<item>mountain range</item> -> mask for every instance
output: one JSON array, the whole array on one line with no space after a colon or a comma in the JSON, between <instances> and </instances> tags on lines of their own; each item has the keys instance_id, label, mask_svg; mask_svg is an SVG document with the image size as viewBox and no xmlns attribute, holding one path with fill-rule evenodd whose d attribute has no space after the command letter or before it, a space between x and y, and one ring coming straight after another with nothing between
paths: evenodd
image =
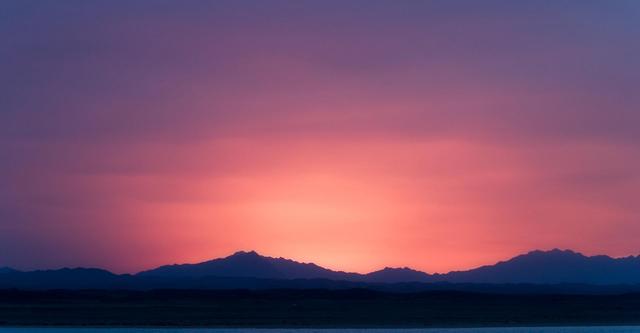
<instances>
[{"instance_id":1,"label":"mountain range","mask_svg":"<svg viewBox=\"0 0 640 333\"><path fill-rule=\"evenodd\" d=\"M105 270L92 268L67 268L55 270L20 271L6 267L0 269L0 288L37 289L148 289L171 288L209 289L321 288L328 289L363 288L404 291L452 289L471 290L552 290L640 291L640 256L631 256L623 258L614 258L607 256L588 256L569 250L554 249L549 251L533 251L498 263L464 271L456 271L443 274L431 274L407 268L386 268L366 274L330 270L312 263L302 263L288 259L263 256L253 251L239 251L227 257L194 264L177 264L164 266L134 274L117 275Z\"/></svg>"}]
</instances>

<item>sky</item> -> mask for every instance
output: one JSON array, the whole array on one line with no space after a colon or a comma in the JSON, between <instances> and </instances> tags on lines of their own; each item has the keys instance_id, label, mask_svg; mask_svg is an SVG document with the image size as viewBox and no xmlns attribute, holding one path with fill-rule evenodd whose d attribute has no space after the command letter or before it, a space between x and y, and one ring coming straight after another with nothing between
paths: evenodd
<instances>
[{"instance_id":1,"label":"sky","mask_svg":"<svg viewBox=\"0 0 640 333\"><path fill-rule=\"evenodd\" d=\"M332 269L365 272L388 266L408 266L429 272L445 272L490 264L533 249L569 248L587 254L640 255L640 2L633 0L474 1L344 0L239 1L161 0L7 0L0 2L0 265L23 269L87 266L106 268L116 272L135 272L164 264L198 262L246 250L318 264Z\"/></svg>"}]
</instances>

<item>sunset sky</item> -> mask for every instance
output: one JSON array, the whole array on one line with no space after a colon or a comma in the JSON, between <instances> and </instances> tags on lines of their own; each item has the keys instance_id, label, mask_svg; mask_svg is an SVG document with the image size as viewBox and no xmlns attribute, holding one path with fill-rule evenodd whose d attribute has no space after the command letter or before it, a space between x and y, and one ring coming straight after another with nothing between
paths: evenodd
<instances>
[{"instance_id":1,"label":"sunset sky","mask_svg":"<svg viewBox=\"0 0 640 333\"><path fill-rule=\"evenodd\" d=\"M7 0L0 2L0 265L23 269L81 266L103 267L118 272L135 272L163 264L204 261L245 249L315 263L333 269L364 272L388 266L408 266L429 272L443 272L489 264L534 249L568 248L588 254L640 255L640 0L465 1L327 0L310 1L90 0L47 1Z\"/></svg>"}]
</instances>

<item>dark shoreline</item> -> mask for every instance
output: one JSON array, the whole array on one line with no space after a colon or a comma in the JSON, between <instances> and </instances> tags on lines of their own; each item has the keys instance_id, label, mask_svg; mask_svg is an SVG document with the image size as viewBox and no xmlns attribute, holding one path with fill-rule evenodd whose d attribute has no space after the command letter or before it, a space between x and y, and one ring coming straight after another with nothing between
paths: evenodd
<instances>
[{"instance_id":1,"label":"dark shoreline","mask_svg":"<svg viewBox=\"0 0 640 333\"><path fill-rule=\"evenodd\" d=\"M102 290L60 290L38 291L0 290L0 327L104 327L267 328L406 328L479 327L558 326L629 326L640 325L640 294L598 295L513 295L448 291L413 293L389 293L360 289L347 290L158 290L148 291Z\"/></svg>"}]
</instances>

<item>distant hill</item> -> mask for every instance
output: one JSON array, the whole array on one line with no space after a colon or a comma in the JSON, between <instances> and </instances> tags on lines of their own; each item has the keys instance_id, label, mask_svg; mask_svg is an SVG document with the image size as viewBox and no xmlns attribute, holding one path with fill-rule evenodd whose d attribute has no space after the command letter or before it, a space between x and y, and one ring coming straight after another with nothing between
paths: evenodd
<instances>
[{"instance_id":1,"label":"distant hill","mask_svg":"<svg viewBox=\"0 0 640 333\"><path fill-rule=\"evenodd\" d=\"M134 274L117 275L105 270L92 268L80 268L23 272L8 268L0 269L0 288L39 289L284 289L335 289L366 288L387 291L411 292L437 290L489 291L493 292L572 293L590 292L599 293L640 291L640 257L613 258L606 256L587 256L568 250L555 249L550 251L533 251L498 263L469 270L438 274L430 274L408 268L387 268L366 274L344 272L327 269L312 263L302 263L287 259L262 256L253 251L241 251L229 256L200 263L168 265Z\"/></svg>"},{"instance_id":2,"label":"distant hill","mask_svg":"<svg viewBox=\"0 0 640 333\"><path fill-rule=\"evenodd\" d=\"M545 284L571 283L590 284L631 284L640 283L640 257L613 258L606 256L595 256L589 257L573 251L555 249L550 251L533 251L493 265L489 265L465 271L457 271L444 274L430 274L408 268L387 268L366 274L362 274L333 271L314 264L297 262L289 259L265 257L253 252L238 252L228 257L195 264L170 265L139 273L138 276L173 277L203 277L207 276L228 277L246 277L276 279L322 279L356 281L376 283L423 282L479 283L522 283Z\"/></svg>"},{"instance_id":3,"label":"distant hill","mask_svg":"<svg viewBox=\"0 0 640 333\"><path fill-rule=\"evenodd\" d=\"M182 277L197 278L209 276L224 277L247 277L267 279L319 279L342 280L355 280L360 274L335 271L324 268L312 263L301 263L289 259L268 257L262 256L254 251L245 252L239 251L230 256L195 264L189 264L169 265L138 273L137 276L146 277L156 277L171 278Z\"/></svg>"},{"instance_id":4,"label":"distant hill","mask_svg":"<svg viewBox=\"0 0 640 333\"><path fill-rule=\"evenodd\" d=\"M0 267L0 274L8 273L12 273L17 271L16 270L9 267Z\"/></svg>"},{"instance_id":5,"label":"distant hill","mask_svg":"<svg viewBox=\"0 0 640 333\"><path fill-rule=\"evenodd\" d=\"M411 269L406 267L404 268L395 268L387 267L381 270L369 273L363 276L361 276L361 280L369 282L386 283L415 282L431 282L433 279L433 277L427 273Z\"/></svg>"},{"instance_id":6,"label":"distant hill","mask_svg":"<svg viewBox=\"0 0 640 333\"><path fill-rule=\"evenodd\" d=\"M596 284L604 285L611 284L635 284L640 283L640 256L614 259L608 256L593 256L589 257L570 250L561 250L555 249L550 251L533 251L493 265L484 266L466 271L454 272L432 276L433 281L444 281L456 283L527 283L546 284L569 283Z\"/></svg>"},{"instance_id":7,"label":"distant hill","mask_svg":"<svg viewBox=\"0 0 640 333\"><path fill-rule=\"evenodd\" d=\"M105 270L92 268L65 268L57 270L40 270L27 272L17 271L13 270L0 275L0 287L8 288L37 289L82 289L100 287L107 287L119 283L125 276L117 275Z\"/></svg>"}]
</instances>

